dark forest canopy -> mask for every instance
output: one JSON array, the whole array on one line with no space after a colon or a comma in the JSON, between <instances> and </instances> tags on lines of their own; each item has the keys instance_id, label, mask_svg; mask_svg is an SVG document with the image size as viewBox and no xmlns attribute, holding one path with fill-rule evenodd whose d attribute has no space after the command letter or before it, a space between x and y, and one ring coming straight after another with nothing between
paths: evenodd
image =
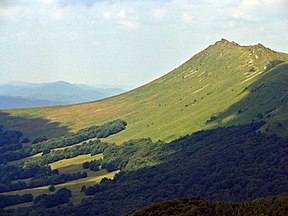
<instances>
[{"instance_id":1,"label":"dark forest canopy","mask_svg":"<svg viewBox=\"0 0 288 216\"><path fill-rule=\"evenodd\" d=\"M22 195L0 195L0 209L4 207L11 206L22 203L29 202L33 201L33 196L30 194L26 194Z\"/></svg>"},{"instance_id":2,"label":"dark forest canopy","mask_svg":"<svg viewBox=\"0 0 288 216\"><path fill-rule=\"evenodd\" d=\"M9 130L5 130L3 125L0 125L0 146L1 148L6 147L10 145L14 145L20 143L20 138L21 138L23 134L19 131Z\"/></svg>"},{"instance_id":3,"label":"dark forest canopy","mask_svg":"<svg viewBox=\"0 0 288 216\"><path fill-rule=\"evenodd\" d=\"M288 140L274 135L265 135L257 130L264 124L255 122L250 124L235 126L225 127L197 132L180 138L170 143L166 143L159 141L155 143L150 139L131 140L120 146L114 144L104 145L102 149L104 157L100 166L123 170L113 180L103 179L100 184L86 188L85 194L91 196L82 201L81 205L57 210L44 210L45 214L54 215L60 213L66 215L76 214L95 215L117 215L158 202L184 197L200 197L217 201L244 201L262 197L283 196L288 194L287 154L288 146ZM44 211L34 207L39 212ZM23 208L20 212L27 212ZM97 143L100 147L102 142Z\"/></svg>"},{"instance_id":4,"label":"dark forest canopy","mask_svg":"<svg viewBox=\"0 0 288 216\"><path fill-rule=\"evenodd\" d=\"M172 216L189 216L212 216L224 216L222 215L236 216L240 215L242 216L265 215L283 215L283 216L288 214L288 197L274 197L276 198L262 199L258 199L253 201L240 203L211 202L200 198L191 198L181 199L154 204L150 206L144 208L130 213L124 216L144 216L148 215L159 216L167 215Z\"/></svg>"}]
</instances>

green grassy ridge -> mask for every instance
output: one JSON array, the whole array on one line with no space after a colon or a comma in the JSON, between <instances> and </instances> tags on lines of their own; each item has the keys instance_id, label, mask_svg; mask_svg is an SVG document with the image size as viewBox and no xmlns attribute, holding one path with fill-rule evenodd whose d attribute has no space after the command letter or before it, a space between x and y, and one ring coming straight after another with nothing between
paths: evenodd
<instances>
[{"instance_id":1,"label":"green grassy ridge","mask_svg":"<svg viewBox=\"0 0 288 216\"><path fill-rule=\"evenodd\" d=\"M220 216L227 215L232 216L236 216L240 215L243 216L266 215L283 215L283 216L288 214L288 197L274 197L276 198L257 199L252 201L240 203L211 202L200 198L185 198L154 204L138 210L124 215L127 216L145 216L149 215L158 216L166 215L175 216L200 216L211 216L209 215Z\"/></svg>"},{"instance_id":2,"label":"green grassy ridge","mask_svg":"<svg viewBox=\"0 0 288 216\"><path fill-rule=\"evenodd\" d=\"M122 119L128 122L127 130L106 139L109 141L120 143L132 139L144 137L150 137L154 140L170 141L181 136L194 131L226 125L251 122L260 112L265 116L267 111L274 112L265 127L272 132L278 132L283 135L287 135L287 103L287 96L282 103L276 96L281 92L287 95L287 62L288 58L286 54L273 51L260 44L253 46L241 46L233 42L222 40L210 46L190 59L179 67L166 75L150 83L124 94L107 99L88 103L66 106L29 109L7 110L5 115L0 115L0 119L7 127L19 129L29 136L43 134L43 128L47 128L44 134L48 136L55 136L54 132L57 127L62 134L68 131L75 131L94 124L101 124L116 119ZM27 122L30 123L43 118L43 124L41 128L32 128L26 129ZM218 121L207 124L206 122L213 116L220 116ZM251 92L254 88L260 85L265 82L266 88L260 88L255 92ZM262 98L266 101L261 107L258 103ZM281 130L277 127L279 120L283 126ZM246 110L239 116L238 110Z\"/></svg>"}]
</instances>

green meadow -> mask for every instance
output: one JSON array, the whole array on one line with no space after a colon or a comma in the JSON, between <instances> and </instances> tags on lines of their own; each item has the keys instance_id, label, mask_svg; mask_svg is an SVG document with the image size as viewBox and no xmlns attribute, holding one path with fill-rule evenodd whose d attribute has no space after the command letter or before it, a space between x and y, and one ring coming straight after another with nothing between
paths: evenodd
<instances>
[{"instance_id":1,"label":"green meadow","mask_svg":"<svg viewBox=\"0 0 288 216\"><path fill-rule=\"evenodd\" d=\"M99 154L91 156L90 154L86 154L84 155L80 155L72 158L60 160L53 163L49 164L51 167L51 169L58 169L61 174L64 173L74 173L76 169L78 171L82 169L83 169L82 166L84 162L89 162L93 160L98 160L103 158L103 154ZM88 170L86 170L88 174L89 177L91 173L92 174L95 173L95 172Z\"/></svg>"}]
</instances>

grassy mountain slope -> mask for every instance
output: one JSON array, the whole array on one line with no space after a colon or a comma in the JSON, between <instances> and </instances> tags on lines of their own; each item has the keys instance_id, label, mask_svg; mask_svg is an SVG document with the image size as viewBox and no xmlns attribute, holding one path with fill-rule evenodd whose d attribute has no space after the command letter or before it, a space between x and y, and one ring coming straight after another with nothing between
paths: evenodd
<instances>
[{"instance_id":1,"label":"grassy mountain slope","mask_svg":"<svg viewBox=\"0 0 288 216\"><path fill-rule=\"evenodd\" d=\"M141 87L124 94L100 101L82 104L56 107L10 110L0 114L1 122L9 128L20 130L29 136L43 135L50 136L55 136L55 131L59 134L69 131L75 131L93 124L99 124L119 118L128 122L127 130L111 137L107 140L120 143L135 138L150 137L154 140L160 139L168 141L191 132L219 126L250 122L254 119L262 119L269 120L262 130L280 133L287 136L288 122L287 118L288 108L288 88L287 84L288 76L288 55L273 51L260 44L253 46L241 46L235 43L222 39L196 55L182 65L166 75ZM40 127L31 129L26 127L28 121L32 125L34 121L41 121Z\"/></svg>"}]
</instances>

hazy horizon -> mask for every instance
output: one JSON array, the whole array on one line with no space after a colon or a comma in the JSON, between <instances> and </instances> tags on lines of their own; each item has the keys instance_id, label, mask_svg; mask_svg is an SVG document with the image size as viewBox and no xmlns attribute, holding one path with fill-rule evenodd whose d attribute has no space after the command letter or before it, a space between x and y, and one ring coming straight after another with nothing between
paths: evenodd
<instances>
[{"instance_id":1,"label":"hazy horizon","mask_svg":"<svg viewBox=\"0 0 288 216\"><path fill-rule=\"evenodd\" d=\"M17 0L13 1L3 0L0 4L0 55L2 62L0 66L1 83L15 81L43 83L62 80L72 83L81 83L95 86L101 84L112 86L128 86L135 88L151 81L169 72L208 46L223 38L236 42L242 45L252 45L260 43L276 51L288 52L288 38L283 36L287 34L288 24L288 18L287 14L288 4L285 0L255 0L213 1L209 0L201 1L172 1L154 0L147 1L135 0L114 1L108 0L71 0Z\"/></svg>"},{"instance_id":2,"label":"hazy horizon","mask_svg":"<svg viewBox=\"0 0 288 216\"><path fill-rule=\"evenodd\" d=\"M104 84L96 83L90 83L92 84L86 83L74 83L63 80L50 81L46 82L26 82L15 80L7 82L1 82L0 80L0 85L16 85L14 86L37 84L48 84L60 82L65 82L69 83L73 85L85 85L96 88L104 88L102 89L109 88L118 88L123 90L128 91L134 88L136 88L139 86L126 86L122 85L112 84L106 83L108 84L102 83Z\"/></svg>"}]
</instances>

